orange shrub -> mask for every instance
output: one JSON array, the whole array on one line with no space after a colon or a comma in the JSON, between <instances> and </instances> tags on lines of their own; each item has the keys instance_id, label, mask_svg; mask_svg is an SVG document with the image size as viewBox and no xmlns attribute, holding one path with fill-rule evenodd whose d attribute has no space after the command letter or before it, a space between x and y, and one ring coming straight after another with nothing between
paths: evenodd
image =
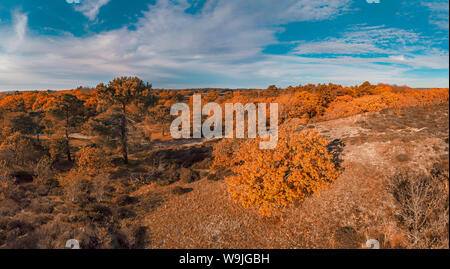
<instances>
[{"instance_id":1,"label":"orange shrub","mask_svg":"<svg viewBox=\"0 0 450 269\"><path fill-rule=\"evenodd\" d=\"M73 202L80 199L83 199L83 195L86 195L86 188L90 187L92 192L97 200L98 201L102 201L104 192L109 180L109 176L107 171L108 165L105 154L102 150L92 147L85 147L76 153L77 159L77 167L69 171L68 173L58 176L58 180L65 190L67 197Z\"/></svg>"},{"instance_id":2,"label":"orange shrub","mask_svg":"<svg viewBox=\"0 0 450 269\"><path fill-rule=\"evenodd\" d=\"M0 160L4 160L10 167L16 166L20 166L31 165L35 161L41 157L44 153L41 148L37 147L32 139L17 132L5 138L0 144Z\"/></svg>"},{"instance_id":3,"label":"orange shrub","mask_svg":"<svg viewBox=\"0 0 450 269\"><path fill-rule=\"evenodd\" d=\"M282 207L287 207L296 202L302 202L307 196L317 192L326 187L337 178L339 174L332 161L332 157L327 150L328 141L312 130L294 135L280 137L277 148L273 150L259 150L259 140L252 139L243 144L235 157L241 163L233 168L235 175L226 179L232 199L241 201L244 207L257 207L262 215L269 216L275 211Z\"/></svg>"},{"instance_id":4,"label":"orange shrub","mask_svg":"<svg viewBox=\"0 0 450 269\"><path fill-rule=\"evenodd\" d=\"M284 107L286 113L288 118L300 118L305 117L309 119L321 114L324 108L321 103L320 96L314 93L310 93L306 91L300 91L302 92L297 92L292 96L288 102Z\"/></svg>"},{"instance_id":5,"label":"orange shrub","mask_svg":"<svg viewBox=\"0 0 450 269\"><path fill-rule=\"evenodd\" d=\"M240 144L240 140L236 139L222 139L222 140L214 145L212 154L214 159L212 169L216 169L226 167L224 168L229 168L233 166L234 166L236 160L234 157L235 153L238 151Z\"/></svg>"},{"instance_id":6,"label":"orange shrub","mask_svg":"<svg viewBox=\"0 0 450 269\"><path fill-rule=\"evenodd\" d=\"M97 173L107 167L107 162L105 157L105 153L100 149L92 147L84 147L79 151L77 153L77 161L78 169L89 174L93 174Z\"/></svg>"},{"instance_id":7,"label":"orange shrub","mask_svg":"<svg viewBox=\"0 0 450 269\"><path fill-rule=\"evenodd\" d=\"M393 93L393 90L391 86L383 84L381 84L377 86L374 88L370 90L371 94L378 94L389 93Z\"/></svg>"},{"instance_id":8,"label":"orange shrub","mask_svg":"<svg viewBox=\"0 0 450 269\"><path fill-rule=\"evenodd\" d=\"M323 118L328 119L344 117L366 112L377 112L388 107L386 103L383 101L383 97L380 95L367 95L360 97L356 98L346 97L339 97L333 102L330 105L324 114Z\"/></svg>"},{"instance_id":9,"label":"orange shrub","mask_svg":"<svg viewBox=\"0 0 450 269\"><path fill-rule=\"evenodd\" d=\"M410 91L404 93L400 92L394 93L391 87L384 85L380 85L373 89L372 92L377 94L371 95L366 95L361 97L355 98L348 96L337 97L330 105L325 112L323 118L328 119L343 117L354 115L367 112L378 112L384 109L391 108L398 109L403 107L418 106L425 106L446 103L449 99L449 89L410 90Z\"/></svg>"}]
</instances>

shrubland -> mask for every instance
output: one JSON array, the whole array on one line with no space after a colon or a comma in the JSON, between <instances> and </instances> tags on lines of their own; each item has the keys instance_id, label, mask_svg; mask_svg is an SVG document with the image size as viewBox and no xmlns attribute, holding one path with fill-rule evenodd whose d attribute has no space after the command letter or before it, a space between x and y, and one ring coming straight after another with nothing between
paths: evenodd
<instances>
[{"instance_id":1,"label":"shrubland","mask_svg":"<svg viewBox=\"0 0 450 269\"><path fill-rule=\"evenodd\" d=\"M35 91L2 93L0 100L0 248L64 248L65 240L79 237L83 248L140 248L176 245L177 238L162 238L160 244L152 243L151 229L156 237L171 233L170 227L182 230L183 220L160 209L165 202L176 214L196 220L197 227L187 226L194 232L205 228L211 238L204 246L216 241L221 231L235 227L234 220L257 225L255 233L279 225L291 229L284 236L301 234L306 238L319 238L314 234L321 232L331 237L331 232L312 227L299 228L287 220L286 212L306 211L322 195L323 202L344 183L338 182L346 173L340 163L343 143L331 134L320 133L313 128L317 124L356 116L389 112L400 115L410 108L430 109L448 103L449 89L415 89L384 84L372 85L367 82L359 86L345 87L334 84L304 85L281 88L274 86L259 90L195 89L177 91L157 89L135 77L121 77L96 87L61 91ZM194 93L201 93L206 102L217 102L223 107L225 103L276 102L280 108L280 129L278 145L274 150L260 150L258 139L222 139L218 141L196 141L173 140L168 132L173 117L169 115L170 106L180 101L192 105L191 98ZM384 195L392 201L391 216L402 235L400 239L386 239L385 247L432 248L448 248L448 171L429 168L427 172L410 171L387 177ZM336 246L331 239L320 244L299 244L299 238L278 236L277 245L299 247ZM208 225L189 209L193 205L203 216L218 215ZM342 228L333 234L336 238L358 233L342 224ZM326 204L337 214L351 205ZM229 237L246 243L243 230ZM344 189L356 197L354 185ZM227 242L222 245L246 247L250 246ZM208 204L225 205L223 210L218 206L211 209ZM199 201L185 202L190 197L197 197ZM355 215L363 215L360 211L348 209ZM247 236L255 231L246 230ZM193 242L181 241L188 246ZM409 158L399 158L407 163Z\"/></svg>"}]
</instances>

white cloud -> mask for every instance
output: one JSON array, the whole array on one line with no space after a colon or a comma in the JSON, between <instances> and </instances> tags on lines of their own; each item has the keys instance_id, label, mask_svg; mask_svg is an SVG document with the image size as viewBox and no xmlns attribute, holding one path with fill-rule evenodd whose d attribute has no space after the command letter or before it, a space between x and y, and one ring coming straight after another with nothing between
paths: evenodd
<instances>
[{"instance_id":1,"label":"white cloud","mask_svg":"<svg viewBox=\"0 0 450 269\"><path fill-rule=\"evenodd\" d=\"M301 43L295 48L294 53L300 55L311 55L318 57L324 54L331 54L337 56L347 55L353 57L334 57L338 59L345 59L344 65L357 61L361 64L367 64L381 62L389 64L397 64L406 65L411 68L449 69L448 51L433 49L431 45L432 41L413 32L394 28L387 28L383 26L367 27L353 28L341 37L337 38L332 38L322 41Z\"/></svg>"},{"instance_id":2,"label":"white cloud","mask_svg":"<svg viewBox=\"0 0 450 269\"><path fill-rule=\"evenodd\" d=\"M109 3L110 0L80 0L72 3L81 3L79 4L74 5L75 10L76 10L82 13L90 20L95 20L100 10L100 8Z\"/></svg>"},{"instance_id":3,"label":"white cloud","mask_svg":"<svg viewBox=\"0 0 450 269\"><path fill-rule=\"evenodd\" d=\"M444 30L448 31L449 29L449 2L445 0L443 0L438 1L422 1L421 3L422 5L427 7L431 12L430 19L429 17L430 23L431 23L435 25Z\"/></svg>"},{"instance_id":4,"label":"white cloud","mask_svg":"<svg viewBox=\"0 0 450 269\"><path fill-rule=\"evenodd\" d=\"M334 38L329 38L322 41L310 42L306 42L299 44L294 51L299 54L353 54L387 54L417 50L418 48L417 44L420 39L419 35L411 31L393 28L387 28L383 26L367 27L360 26L349 29L342 37Z\"/></svg>"},{"instance_id":5,"label":"white cloud","mask_svg":"<svg viewBox=\"0 0 450 269\"><path fill-rule=\"evenodd\" d=\"M265 0L248 0L244 1L240 0L230 0L228 1L219 1L219 7L229 7L237 16L254 16L257 21L259 22L271 24L278 24L287 23L295 21L304 21L328 19L343 13L347 10L351 0L316 0L312 1L308 0L285 0L281 1Z\"/></svg>"},{"instance_id":6,"label":"white cloud","mask_svg":"<svg viewBox=\"0 0 450 269\"><path fill-rule=\"evenodd\" d=\"M17 11L14 11L13 13L14 29L18 41L23 41L25 37L27 28L28 20L28 16Z\"/></svg>"},{"instance_id":7,"label":"white cloud","mask_svg":"<svg viewBox=\"0 0 450 269\"><path fill-rule=\"evenodd\" d=\"M188 2L179 0L177 4L167 0L150 7L135 25L135 30L123 28L79 38L70 35L51 37L26 35L26 14L19 14L13 31L6 29L0 30L0 64L0 84L2 89L33 88L61 88L82 85L94 85L120 75L137 75L159 87L171 87L175 88L219 86L226 87L264 87L274 83L280 86L287 86L291 84L327 82L353 83L357 79L391 83L415 82L414 78L404 76L404 72L417 67L448 68L448 54L431 50L428 55L414 56L408 53L420 37L411 32L394 29L361 27L359 33L352 28L343 38L310 43L300 43L297 52L321 53L325 51L337 53L386 52L384 44L394 39L402 50L388 53L394 57L370 58L341 56L333 58L310 58L297 55L279 56L262 54L262 47L276 43L275 34L279 29L273 25L295 21L319 20L339 15L347 8L348 0L315 1L289 0L277 3L267 0L236 1L232 0L209 0L200 12L194 15L184 13ZM376 65L376 61L406 65L401 67ZM395 57L403 54L404 59ZM9 49L5 54L2 49Z\"/></svg>"}]
</instances>

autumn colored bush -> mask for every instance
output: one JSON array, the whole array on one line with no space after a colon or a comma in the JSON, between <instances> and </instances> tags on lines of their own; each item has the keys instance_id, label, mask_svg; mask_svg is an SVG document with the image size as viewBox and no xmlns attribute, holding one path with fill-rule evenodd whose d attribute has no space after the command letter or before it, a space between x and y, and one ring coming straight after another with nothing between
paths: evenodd
<instances>
[{"instance_id":1,"label":"autumn colored bush","mask_svg":"<svg viewBox=\"0 0 450 269\"><path fill-rule=\"evenodd\" d=\"M37 146L34 140L30 138L19 133L14 133L7 137L0 145L0 160L4 160L10 167L17 166L23 166L32 164L36 160L40 158L45 152L41 151L43 150Z\"/></svg>"},{"instance_id":2,"label":"autumn colored bush","mask_svg":"<svg viewBox=\"0 0 450 269\"><path fill-rule=\"evenodd\" d=\"M95 195L97 200L99 201L103 200L103 196L106 186L108 182L109 175L108 171L109 165L108 161L105 157L105 153L100 149L92 147L84 147L76 154L77 158L77 175L83 178L91 183L92 190Z\"/></svg>"},{"instance_id":3,"label":"autumn colored bush","mask_svg":"<svg viewBox=\"0 0 450 269\"><path fill-rule=\"evenodd\" d=\"M281 119L284 120L288 118L304 118L307 120L319 115L323 112L324 108L321 103L321 99L319 94L315 93L311 93L306 91L302 91L300 92L296 92L290 96L286 100L285 96L280 96L277 100L278 102L281 101L282 111Z\"/></svg>"},{"instance_id":4,"label":"autumn colored bush","mask_svg":"<svg viewBox=\"0 0 450 269\"><path fill-rule=\"evenodd\" d=\"M426 106L445 103L449 101L449 89L412 90L412 89L405 93L399 92L395 93L390 86L383 85L373 89L372 95L366 95L355 98L347 95L338 97L333 101L325 111L322 119L330 119L350 116L362 113L368 113L378 112L384 109L392 108L393 109L400 109L405 107L418 106Z\"/></svg>"},{"instance_id":5,"label":"autumn colored bush","mask_svg":"<svg viewBox=\"0 0 450 269\"><path fill-rule=\"evenodd\" d=\"M9 169L5 160L0 160L0 201L5 199L5 192L8 188L11 183L8 174L9 176Z\"/></svg>"},{"instance_id":6,"label":"autumn colored bush","mask_svg":"<svg viewBox=\"0 0 450 269\"><path fill-rule=\"evenodd\" d=\"M33 169L34 179L37 184L46 185L51 184L54 178L55 173L53 169L52 168L52 162L50 157L48 156L43 156L43 157L36 161L36 162L33 167Z\"/></svg>"},{"instance_id":7,"label":"autumn colored bush","mask_svg":"<svg viewBox=\"0 0 450 269\"><path fill-rule=\"evenodd\" d=\"M72 202L76 202L82 200L82 197L86 190L85 186L87 182L85 175L81 173L76 169L72 169L67 173L63 174L59 174L57 177L59 184L64 188L64 192L66 196L66 199Z\"/></svg>"},{"instance_id":8,"label":"autumn colored bush","mask_svg":"<svg viewBox=\"0 0 450 269\"><path fill-rule=\"evenodd\" d=\"M56 161L60 159L70 151L68 142L64 137L60 136L54 136L49 139L48 144L50 157L52 161Z\"/></svg>"},{"instance_id":9,"label":"autumn colored bush","mask_svg":"<svg viewBox=\"0 0 450 269\"><path fill-rule=\"evenodd\" d=\"M215 170L223 168L229 168L235 165L236 160L234 157L235 153L238 151L241 144L241 141L237 139L223 139L214 145L212 154L213 156L213 162L212 169Z\"/></svg>"},{"instance_id":10,"label":"autumn colored bush","mask_svg":"<svg viewBox=\"0 0 450 269\"><path fill-rule=\"evenodd\" d=\"M65 174L61 174L58 176L58 180L61 186L63 186L68 199L73 202L86 200L91 192L99 202L103 200L103 195L109 179L108 169L109 165L102 150L92 147L84 147L77 152L76 157L76 167L73 168Z\"/></svg>"},{"instance_id":11,"label":"autumn colored bush","mask_svg":"<svg viewBox=\"0 0 450 269\"><path fill-rule=\"evenodd\" d=\"M406 242L404 242L405 247L410 248L426 249L435 248L449 248L449 176L447 171L432 169L430 174L420 174L404 171L397 174L390 179L387 184L388 190L392 195L395 205L395 209L394 214L398 221L400 227L406 230Z\"/></svg>"},{"instance_id":12,"label":"autumn colored bush","mask_svg":"<svg viewBox=\"0 0 450 269\"><path fill-rule=\"evenodd\" d=\"M79 169L86 172L90 174L96 174L108 167L108 161L103 150L93 147L84 147L78 151L76 155L76 162Z\"/></svg>"},{"instance_id":13,"label":"autumn colored bush","mask_svg":"<svg viewBox=\"0 0 450 269\"><path fill-rule=\"evenodd\" d=\"M257 207L262 215L269 216L275 211L281 208L290 206L297 202L302 202L307 196L317 192L326 187L337 178L339 174L332 161L332 157L327 151L328 141L312 130L298 134L293 134L281 137L275 150L259 150L259 143L256 139L247 141L235 155L240 164L232 168L235 175L228 178L229 189L232 199L241 201L244 207Z\"/></svg>"}]
</instances>

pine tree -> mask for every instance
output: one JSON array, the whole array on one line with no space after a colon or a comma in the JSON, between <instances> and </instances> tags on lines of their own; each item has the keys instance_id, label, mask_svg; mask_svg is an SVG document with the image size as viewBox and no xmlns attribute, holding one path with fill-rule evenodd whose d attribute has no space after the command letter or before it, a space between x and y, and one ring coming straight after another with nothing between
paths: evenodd
<instances>
[{"instance_id":1,"label":"pine tree","mask_svg":"<svg viewBox=\"0 0 450 269\"><path fill-rule=\"evenodd\" d=\"M83 101L78 99L75 95L69 94L64 93L59 95L54 99L49 100L45 107L47 122L47 128L51 128L53 131L53 133L59 133L61 131L60 127L62 127L63 134L62 136L65 142L65 149L68 161L72 161L70 149L70 134L73 128L77 127L81 124L84 110Z\"/></svg>"},{"instance_id":2,"label":"pine tree","mask_svg":"<svg viewBox=\"0 0 450 269\"><path fill-rule=\"evenodd\" d=\"M144 105L149 99L153 99L149 92L152 88L152 84L147 84L137 77L119 77L109 82L108 86L101 84L97 86L97 90L100 97L110 105L119 105L121 110L120 123L119 122L120 132L120 141L123 160L125 164L128 164L128 145L127 112L127 106L136 100L143 101ZM149 96L152 98L144 98Z\"/></svg>"}]
</instances>

